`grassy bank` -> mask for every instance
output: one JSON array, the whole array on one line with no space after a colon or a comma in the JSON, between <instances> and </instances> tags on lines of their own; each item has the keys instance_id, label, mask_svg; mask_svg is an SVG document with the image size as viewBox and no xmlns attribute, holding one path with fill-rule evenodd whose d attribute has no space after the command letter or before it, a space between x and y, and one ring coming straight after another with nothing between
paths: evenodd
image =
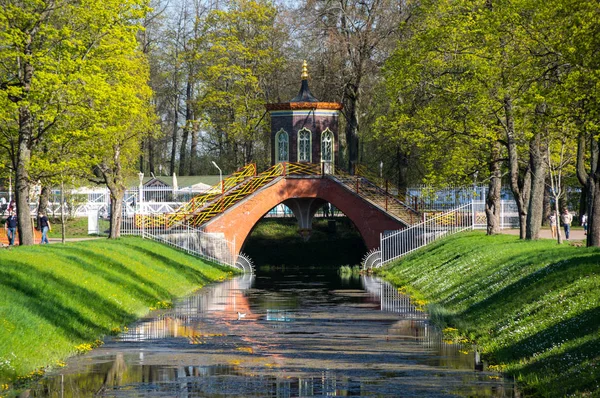
<instances>
[{"instance_id":1,"label":"grassy bank","mask_svg":"<svg viewBox=\"0 0 600 398\"><path fill-rule=\"evenodd\" d=\"M19 247L0 251L0 385L21 376L35 375L39 369L48 366L60 366L65 357L91 349L97 339L116 332L151 309L169 306L172 300L214 280L221 279L227 275L227 271L165 246L137 238L124 238L116 241L102 240L40 246Z\"/></svg>"},{"instance_id":2,"label":"grassy bank","mask_svg":"<svg viewBox=\"0 0 600 398\"><path fill-rule=\"evenodd\" d=\"M295 218L285 219L264 219L258 223L245 244L244 252L249 255L258 266L298 266L305 267L316 266L320 267L327 266L338 267L342 265L350 265L359 264L367 250L361 237L348 218L336 218L332 226L327 219L314 219L312 233L308 241L304 241L298 232L298 223Z\"/></svg>"},{"instance_id":3,"label":"grassy bank","mask_svg":"<svg viewBox=\"0 0 600 398\"><path fill-rule=\"evenodd\" d=\"M552 239L533 242L519 241L516 237L503 235L490 237L474 232L446 238L397 262L383 272L383 276L397 285L406 286L420 298L426 300L433 315L480 345L485 355L497 369L515 376L522 385L527 396L600 395L600 250L566 245L558 246Z\"/></svg>"}]
</instances>

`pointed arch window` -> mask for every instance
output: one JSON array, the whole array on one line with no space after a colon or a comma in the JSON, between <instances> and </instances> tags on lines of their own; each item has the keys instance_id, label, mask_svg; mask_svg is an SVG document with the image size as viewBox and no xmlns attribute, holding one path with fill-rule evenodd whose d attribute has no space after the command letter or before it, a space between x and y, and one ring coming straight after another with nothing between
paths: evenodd
<instances>
[{"instance_id":1,"label":"pointed arch window","mask_svg":"<svg viewBox=\"0 0 600 398\"><path fill-rule=\"evenodd\" d=\"M310 162L312 161L311 157L312 153L312 135L310 130L304 128L298 132L298 162Z\"/></svg>"},{"instance_id":2,"label":"pointed arch window","mask_svg":"<svg viewBox=\"0 0 600 398\"><path fill-rule=\"evenodd\" d=\"M281 129L276 133L275 140L275 157L276 163L289 161L289 138L288 134L285 130Z\"/></svg>"},{"instance_id":3,"label":"pointed arch window","mask_svg":"<svg viewBox=\"0 0 600 398\"><path fill-rule=\"evenodd\" d=\"M334 138L333 132L327 128L326 130L322 132L321 137L321 158L322 162L326 162L330 163L333 162L333 158Z\"/></svg>"}]
</instances>

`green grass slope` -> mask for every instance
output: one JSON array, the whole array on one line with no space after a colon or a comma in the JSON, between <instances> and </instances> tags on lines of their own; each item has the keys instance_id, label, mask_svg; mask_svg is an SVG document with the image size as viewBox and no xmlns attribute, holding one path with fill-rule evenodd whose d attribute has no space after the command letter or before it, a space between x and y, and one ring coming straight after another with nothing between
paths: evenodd
<instances>
[{"instance_id":1,"label":"green grass slope","mask_svg":"<svg viewBox=\"0 0 600 398\"><path fill-rule=\"evenodd\" d=\"M399 286L405 286L420 299L427 300L430 313L446 326L458 327L460 333L479 344L486 356L497 369L515 376L522 385L527 396L600 395L600 249L559 245L553 240L523 241L509 235L489 236L473 231L441 240L404 258L383 271L382 276Z\"/></svg>"},{"instance_id":2,"label":"green grass slope","mask_svg":"<svg viewBox=\"0 0 600 398\"><path fill-rule=\"evenodd\" d=\"M40 368L62 364L63 358L91 349L97 339L115 332L152 309L168 306L172 300L212 281L226 277L229 271L206 263L198 259L163 245L137 238L123 238L118 240L98 240L73 243L23 247L0 251L0 381L5 389L8 381L39 373Z\"/></svg>"}]
</instances>

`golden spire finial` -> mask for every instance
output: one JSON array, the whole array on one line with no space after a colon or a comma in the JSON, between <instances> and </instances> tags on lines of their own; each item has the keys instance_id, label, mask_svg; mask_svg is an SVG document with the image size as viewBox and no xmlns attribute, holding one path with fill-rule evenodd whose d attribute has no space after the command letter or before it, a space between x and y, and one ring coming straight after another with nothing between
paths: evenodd
<instances>
[{"instance_id":1,"label":"golden spire finial","mask_svg":"<svg viewBox=\"0 0 600 398\"><path fill-rule=\"evenodd\" d=\"M301 76L302 80L307 80L308 78L307 62L305 59L303 62L302 70L302 74Z\"/></svg>"}]
</instances>

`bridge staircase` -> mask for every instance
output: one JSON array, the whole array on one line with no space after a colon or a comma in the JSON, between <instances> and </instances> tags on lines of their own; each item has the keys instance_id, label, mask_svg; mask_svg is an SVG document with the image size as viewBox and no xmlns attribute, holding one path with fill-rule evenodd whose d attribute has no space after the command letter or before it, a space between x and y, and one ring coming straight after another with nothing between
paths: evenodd
<instances>
[{"instance_id":1,"label":"bridge staircase","mask_svg":"<svg viewBox=\"0 0 600 398\"><path fill-rule=\"evenodd\" d=\"M308 163L294 163L284 162L274 165L262 173L256 174L256 166L252 164L241 168L205 194L197 197L182 207L168 219L167 224L171 226L181 223L186 223L195 227L199 227L230 208L245 198L279 178L318 177L326 177L334 180L363 199L393 216L408 226L421 221L421 215L397 197L370 180L365 174L353 176L338 170L335 175L322 175L319 165Z\"/></svg>"},{"instance_id":2,"label":"bridge staircase","mask_svg":"<svg viewBox=\"0 0 600 398\"><path fill-rule=\"evenodd\" d=\"M202 206L197 207L195 211L188 212L184 218L191 226L200 226L206 223L216 216L224 212L245 198L279 178L295 176L297 177L318 175L318 166L313 164L297 163L278 163L263 172L242 180L238 185L218 196L204 202Z\"/></svg>"},{"instance_id":3,"label":"bridge staircase","mask_svg":"<svg viewBox=\"0 0 600 398\"><path fill-rule=\"evenodd\" d=\"M256 164L252 163L240 168L212 187L205 193L195 197L187 203L183 205L174 213L169 216L167 223L167 229L179 223L187 221L200 213L205 209L214 207L215 202L219 202L223 197L229 195L252 180L257 174Z\"/></svg>"},{"instance_id":4,"label":"bridge staircase","mask_svg":"<svg viewBox=\"0 0 600 398\"><path fill-rule=\"evenodd\" d=\"M382 181L378 184L376 183L377 179L366 177L364 169L360 174L357 168L357 174L353 176L343 172L339 172L334 176L330 176L336 181L365 200L375 205L389 214L398 219L408 226L413 225L422 221L422 217L420 213L408 205L398 196L391 193L387 182Z\"/></svg>"}]
</instances>

